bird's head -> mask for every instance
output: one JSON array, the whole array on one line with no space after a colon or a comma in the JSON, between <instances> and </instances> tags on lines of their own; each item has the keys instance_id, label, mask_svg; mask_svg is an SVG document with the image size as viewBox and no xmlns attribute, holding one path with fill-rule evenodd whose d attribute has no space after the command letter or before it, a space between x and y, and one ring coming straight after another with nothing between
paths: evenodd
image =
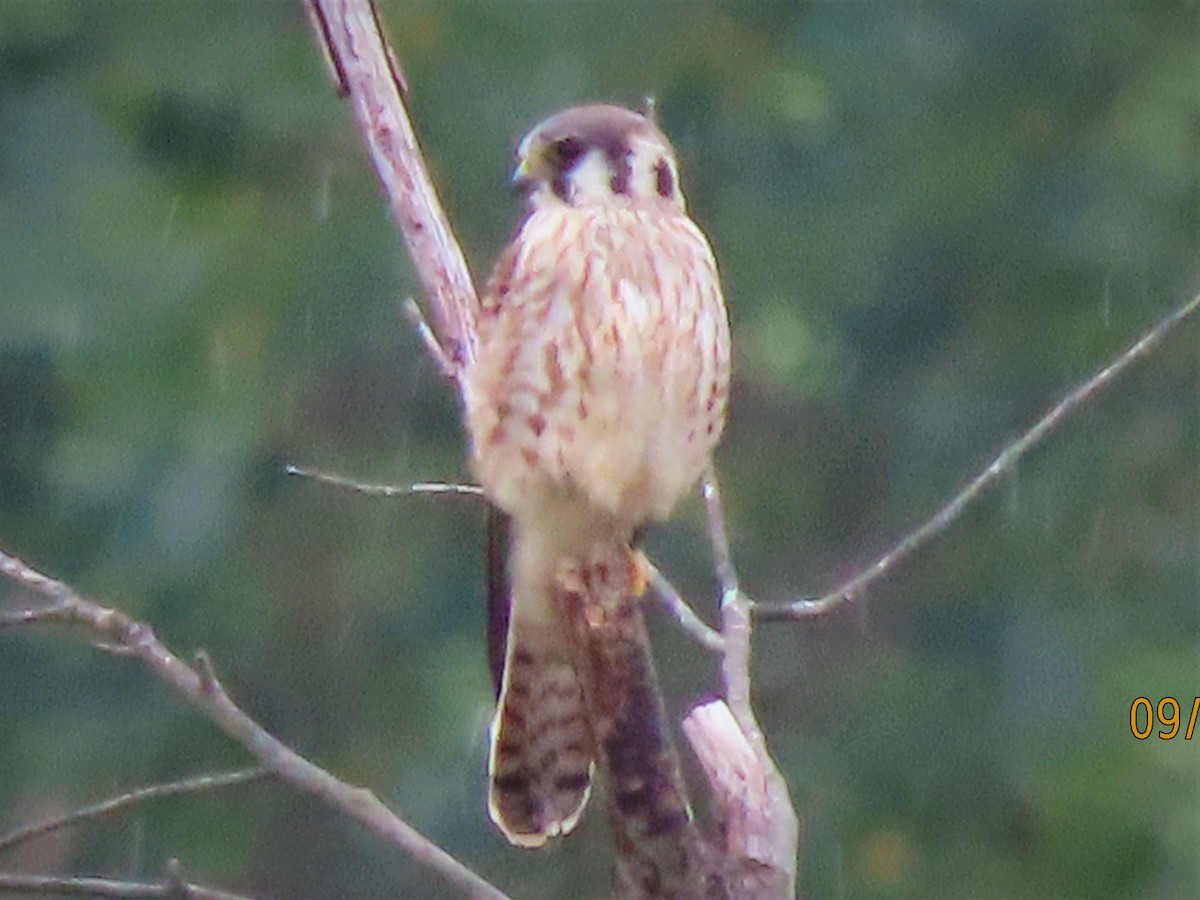
<instances>
[{"instance_id":1,"label":"bird's head","mask_svg":"<svg viewBox=\"0 0 1200 900\"><path fill-rule=\"evenodd\" d=\"M576 206L608 202L621 197L634 202L666 203L682 210L684 202L679 189L676 158L669 141L648 117L624 108L608 105L589 105L568 109L543 121L524 137L517 149L518 164L513 177L514 184L529 192L533 204L560 203Z\"/></svg>"}]
</instances>

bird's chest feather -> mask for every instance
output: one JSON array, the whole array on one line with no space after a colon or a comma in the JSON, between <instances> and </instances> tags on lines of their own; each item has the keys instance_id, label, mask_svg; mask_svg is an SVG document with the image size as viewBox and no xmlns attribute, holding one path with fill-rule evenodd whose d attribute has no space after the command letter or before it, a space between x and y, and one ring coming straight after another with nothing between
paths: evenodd
<instances>
[{"instance_id":1,"label":"bird's chest feather","mask_svg":"<svg viewBox=\"0 0 1200 900\"><path fill-rule=\"evenodd\" d=\"M538 493L565 492L619 520L635 522L665 516L683 491L696 480L720 431L728 379L728 333L715 265L705 239L686 218L622 209L595 214L576 210L534 213L499 265L486 293L477 364L468 375L468 418L475 471L495 501L516 515L539 502Z\"/></svg>"}]
</instances>

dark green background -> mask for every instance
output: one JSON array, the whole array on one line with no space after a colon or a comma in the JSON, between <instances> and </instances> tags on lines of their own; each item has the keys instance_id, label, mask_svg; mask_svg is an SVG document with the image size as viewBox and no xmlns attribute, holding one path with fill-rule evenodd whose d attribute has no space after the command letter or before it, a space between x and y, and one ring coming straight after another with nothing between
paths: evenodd
<instances>
[{"instance_id":1,"label":"dark green background","mask_svg":"<svg viewBox=\"0 0 1200 900\"><path fill-rule=\"evenodd\" d=\"M392 483L464 477L456 404L397 310L417 288L344 105L334 97L295 3L0 0L0 546L149 622L180 653L207 648L231 693L276 734L344 778L370 786L416 826L518 898L600 897L606 892L609 851L600 814L551 853L525 854L503 844L483 812L484 735L491 700L482 642L481 513L468 499L367 499L282 475L287 461ZM636 103L653 93L681 156L685 190L722 263L736 342L736 385L727 437L718 454L742 576L753 594L769 602L827 589L890 546L1062 394L1198 288L1200 240L1200 9L1195 2L1012 3L385 3L385 14L412 88L413 113L451 218L477 274L486 271L520 212L506 184L514 141L543 115L584 100ZM937 543L874 590L864 607L815 624L769 624L756 637L756 698L765 730L808 824L802 887L810 898L1200 897L1200 742L1130 736L1132 699L1200 696L1200 330L1194 322L1071 421ZM51 633L0 635L0 827L12 826L136 785L244 762L247 756L136 665ZM155 878L174 855L190 877L271 898L450 896L423 870L335 814L275 787L258 787L158 805L0 857L0 869ZM704 611L715 592L695 501L649 539L657 559ZM654 627L673 715L717 688L712 660L656 615Z\"/></svg>"}]
</instances>

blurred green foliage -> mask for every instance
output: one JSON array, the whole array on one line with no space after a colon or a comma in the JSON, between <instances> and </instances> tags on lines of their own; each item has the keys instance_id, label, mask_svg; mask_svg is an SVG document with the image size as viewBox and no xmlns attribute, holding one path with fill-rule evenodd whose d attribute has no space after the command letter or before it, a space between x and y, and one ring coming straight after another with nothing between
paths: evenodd
<instances>
[{"instance_id":1,"label":"blurred green foliage","mask_svg":"<svg viewBox=\"0 0 1200 900\"><path fill-rule=\"evenodd\" d=\"M373 787L415 825L518 898L598 897L606 894L608 849L599 812L556 851L531 856L503 845L483 810L484 731L491 701L482 643L481 512L465 499L370 500L284 476L287 461L393 483L464 476L456 403L398 313L399 299L418 290L381 201L347 108L334 97L295 3L3 0L0 12L0 546L149 622L180 653L206 647L235 697L276 734L344 777ZM652 93L683 160L685 189L722 262L736 338L736 387L729 430L719 455L743 579L763 601L826 589L888 547L1065 391L1196 289L1200 240L1200 10L1194 2L1045 2L1001 3L384 3L384 12L412 89L413 112L447 207L477 273L484 272L520 213L506 182L514 141L544 114L590 99L636 104ZM768 736L807 820L802 887L810 898L1200 897L1200 738L1136 741L1128 728L1132 699L1200 696L1200 332L1193 322L1064 428L930 549L890 577L862 607L817 623L763 626L757 638L756 698ZM0 829L137 785L244 761L246 756L136 666L51 634L7 633L0 641ZM176 855L190 877L270 897L448 897L425 871L332 814L274 787L161 803L0 857L0 868L154 877ZM702 609L712 609L713 581L695 503L649 538L656 557ZM717 687L711 658L656 618L664 676L674 712Z\"/></svg>"}]
</instances>

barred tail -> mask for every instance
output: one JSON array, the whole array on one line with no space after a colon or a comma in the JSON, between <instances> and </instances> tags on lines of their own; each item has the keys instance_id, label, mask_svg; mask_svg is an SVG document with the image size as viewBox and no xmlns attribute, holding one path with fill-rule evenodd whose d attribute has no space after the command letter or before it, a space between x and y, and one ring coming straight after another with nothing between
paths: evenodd
<instances>
[{"instance_id":1,"label":"barred tail","mask_svg":"<svg viewBox=\"0 0 1200 900\"><path fill-rule=\"evenodd\" d=\"M490 736L488 808L492 819L511 843L532 849L575 828L591 790L594 752L581 688L571 656L571 649L553 604L548 579L517 577L508 614L506 648L497 709Z\"/></svg>"}]
</instances>

